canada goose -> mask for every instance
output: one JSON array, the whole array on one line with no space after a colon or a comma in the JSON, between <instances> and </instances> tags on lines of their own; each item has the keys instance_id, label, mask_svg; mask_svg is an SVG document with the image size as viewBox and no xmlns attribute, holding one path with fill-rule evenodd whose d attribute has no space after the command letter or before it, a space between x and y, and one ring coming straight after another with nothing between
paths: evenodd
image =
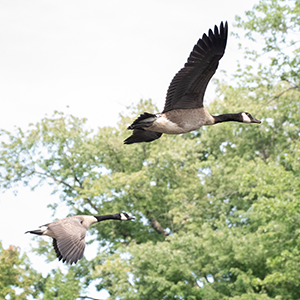
<instances>
[{"instance_id":1,"label":"canada goose","mask_svg":"<svg viewBox=\"0 0 300 300\"><path fill-rule=\"evenodd\" d=\"M98 216L80 215L69 217L50 223L41 226L35 230L24 232L26 233L30 233L38 235L45 235L49 236L53 238L53 246L57 255L58 259L64 262L72 264L76 262L83 257L85 246L85 238L86 232L90 226L94 223L112 219L125 221L134 219L134 217L130 217L127 213L118 213L118 214Z\"/></svg>"},{"instance_id":2,"label":"canada goose","mask_svg":"<svg viewBox=\"0 0 300 300\"><path fill-rule=\"evenodd\" d=\"M242 112L234 114L225 114L213 116L207 111L203 105L203 99L206 88L217 68L220 60L224 53L227 41L228 31L228 24L221 22L220 29L215 25L214 32L210 29L208 35L204 34L198 41L190 55L186 64L174 77L168 89L165 105L162 113L152 114L146 112L140 115L127 129L133 130L133 134L124 141L125 144L129 144L143 142L150 142L161 137L162 133L171 134L180 134L189 132L200 128L205 125L211 125L223 122L233 121L247 123L262 123L246 112Z\"/></svg>"}]
</instances>

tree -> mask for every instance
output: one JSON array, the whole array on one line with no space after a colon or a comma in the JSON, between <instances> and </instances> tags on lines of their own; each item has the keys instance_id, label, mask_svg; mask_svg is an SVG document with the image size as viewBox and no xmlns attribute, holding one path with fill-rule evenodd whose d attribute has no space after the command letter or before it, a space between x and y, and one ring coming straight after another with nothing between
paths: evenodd
<instances>
[{"instance_id":1,"label":"tree","mask_svg":"<svg viewBox=\"0 0 300 300\"><path fill-rule=\"evenodd\" d=\"M299 137L300 107L298 82L297 45L288 37L292 21L297 27L299 16L299 1L291 2L265 0L259 2L252 12L246 12L247 21L237 18L239 27L259 33L266 43L263 49L248 54L250 58L256 57L259 63L239 70L235 75L236 81L231 85L225 82L217 82L217 98L208 109L215 114L247 109L264 122L260 126L235 123L221 124L203 128L195 132L179 136L164 136L153 143L125 146L121 143L127 135L126 127L135 116L144 111L158 111L151 101L142 101L135 107L130 107L128 115L121 115L118 126L101 128L96 132L85 129L85 120L55 112L52 118L46 118L25 132L20 129L17 134L1 131L6 141L1 144L0 184L3 189L12 188L22 181L32 187L31 179L38 178L40 184L51 183L54 192L59 193L70 209L70 214L102 214L125 210L131 212L137 221L124 223L108 222L94 226L92 231L101 248L101 254L90 262L85 262L69 269L87 285L97 279L97 289L107 289L112 299L231 299L239 300L258 299L299 299L299 247L300 209L299 202L300 148ZM287 40L295 49L286 54L282 46ZM38 251L44 254L49 247L40 247ZM261 56L270 58L269 64L261 60ZM51 208L56 209L55 203Z\"/></svg>"},{"instance_id":2,"label":"tree","mask_svg":"<svg viewBox=\"0 0 300 300\"><path fill-rule=\"evenodd\" d=\"M41 275L31 268L29 262L28 258L26 254L20 255L20 251L18 247L11 246L7 249L3 249L1 242L0 245L0 299L8 299L5 297L9 296L9 299L17 299L15 300L27 299L27 296L31 295L34 297L39 294L39 289L35 282L40 281Z\"/></svg>"},{"instance_id":3,"label":"tree","mask_svg":"<svg viewBox=\"0 0 300 300\"><path fill-rule=\"evenodd\" d=\"M270 65L272 72L277 78L288 82L292 85L299 85L299 43L297 34L300 24L299 13L300 3L296 0L291 1L281 0L260 0L259 4L255 5L252 11L247 11L245 20L240 17L236 17L238 27L243 28L246 32L246 36L254 42L258 41L263 43L262 49L256 50L250 49L246 49L246 53L254 60L261 57L266 58L266 53L270 60Z\"/></svg>"},{"instance_id":4,"label":"tree","mask_svg":"<svg viewBox=\"0 0 300 300\"><path fill-rule=\"evenodd\" d=\"M0 245L0 299L7 299L17 300L28 299L30 295L34 299L41 299L45 300L50 299L57 299L72 300L80 296L80 291L84 291L83 284L80 280L85 274L79 268L71 267L66 274L59 269L53 271L45 277L32 268L26 253L21 255L19 247L11 246L7 249L3 249L1 242Z\"/></svg>"}]
</instances>

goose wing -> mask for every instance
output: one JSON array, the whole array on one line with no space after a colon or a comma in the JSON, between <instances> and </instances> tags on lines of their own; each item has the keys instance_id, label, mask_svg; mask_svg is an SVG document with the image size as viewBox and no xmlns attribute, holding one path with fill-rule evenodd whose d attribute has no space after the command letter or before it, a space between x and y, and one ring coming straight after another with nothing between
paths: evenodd
<instances>
[{"instance_id":1,"label":"goose wing","mask_svg":"<svg viewBox=\"0 0 300 300\"><path fill-rule=\"evenodd\" d=\"M82 220L77 217L72 217L64 219L59 222L54 222L48 226L48 230L51 230L53 234L53 246L59 259L71 264L75 263L82 258L84 252L85 246L85 242L86 228L81 224Z\"/></svg>"},{"instance_id":2,"label":"goose wing","mask_svg":"<svg viewBox=\"0 0 300 300\"><path fill-rule=\"evenodd\" d=\"M174 109L184 109L201 108L203 105L203 99L206 88L211 78L214 74L218 66L219 61L222 57L224 53L227 41L228 31L228 25L226 21L225 25L221 21L220 30L215 24L214 33L210 28L208 35L204 34L198 41L190 55L186 64L174 77L168 89L165 105L163 112L164 113Z\"/></svg>"}]
</instances>

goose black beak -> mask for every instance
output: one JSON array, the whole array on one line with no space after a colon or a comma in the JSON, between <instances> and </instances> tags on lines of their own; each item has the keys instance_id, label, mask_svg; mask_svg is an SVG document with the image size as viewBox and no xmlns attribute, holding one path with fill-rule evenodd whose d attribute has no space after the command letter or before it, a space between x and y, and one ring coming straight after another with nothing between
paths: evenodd
<instances>
[{"instance_id":1,"label":"goose black beak","mask_svg":"<svg viewBox=\"0 0 300 300\"><path fill-rule=\"evenodd\" d=\"M257 118L253 118L253 120L251 120L251 123L256 123L260 124L261 122L262 121L255 119Z\"/></svg>"}]
</instances>

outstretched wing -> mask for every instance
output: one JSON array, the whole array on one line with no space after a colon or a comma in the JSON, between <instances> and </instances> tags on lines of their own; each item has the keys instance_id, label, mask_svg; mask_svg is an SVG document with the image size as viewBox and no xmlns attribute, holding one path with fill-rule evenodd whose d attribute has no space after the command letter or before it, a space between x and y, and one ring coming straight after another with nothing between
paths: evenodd
<instances>
[{"instance_id":1,"label":"outstretched wing","mask_svg":"<svg viewBox=\"0 0 300 300\"><path fill-rule=\"evenodd\" d=\"M82 258L84 252L85 246L85 241L86 229L82 225L80 219L76 218L67 218L64 223L59 223L53 222L55 223L49 225L48 230L51 230L53 233L53 246L58 258L64 262L72 264L77 262L78 260Z\"/></svg>"},{"instance_id":2,"label":"outstretched wing","mask_svg":"<svg viewBox=\"0 0 300 300\"><path fill-rule=\"evenodd\" d=\"M227 41L228 31L228 25L226 21L225 25L221 21L220 29L215 25L213 33L210 28L208 35L204 34L198 41L190 55L186 64L174 77L169 87L167 94L165 106L163 112L164 113L174 109L186 109L199 108L203 106L203 97L208 83L217 69L219 61L222 57L224 53Z\"/></svg>"}]
</instances>

